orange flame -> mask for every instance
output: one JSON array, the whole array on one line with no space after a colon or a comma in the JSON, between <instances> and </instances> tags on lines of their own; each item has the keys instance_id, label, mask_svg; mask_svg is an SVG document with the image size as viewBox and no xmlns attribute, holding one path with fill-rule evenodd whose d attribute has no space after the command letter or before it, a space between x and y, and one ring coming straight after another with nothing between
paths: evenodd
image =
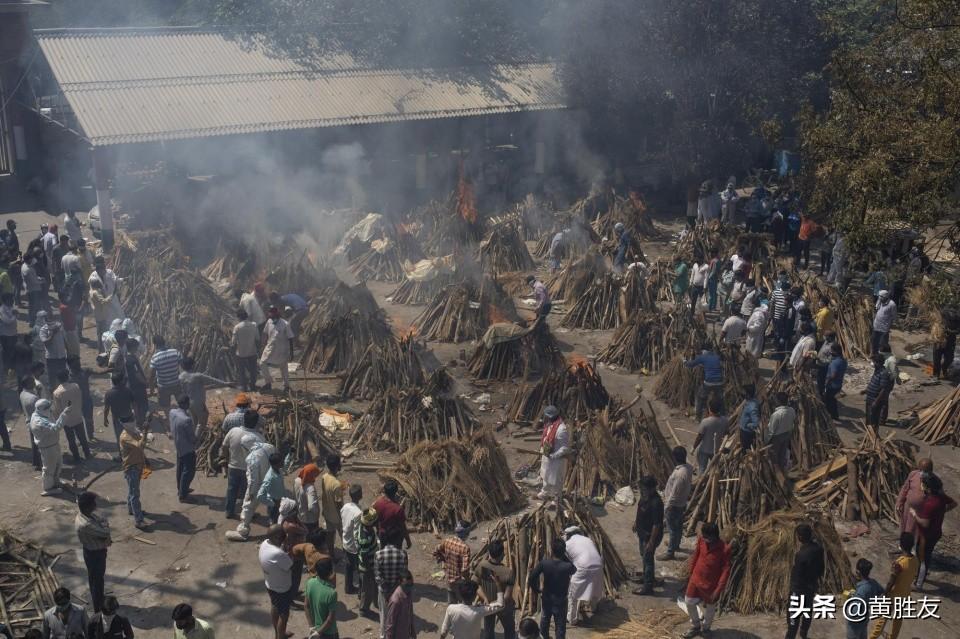
<instances>
[{"instance_id":1,"label":"orange flame","mask_svg":"<svg viewBox=\"0 0 960 639\"><path fill-rule=\"evenodd\" d=\"M478 216L473 189L471 184L465 176L464 164L461 159L459 166L459 176L457 190L456 206L457 212L463 219L472 224L477 222Z\"/></svg>"},{"instance_id":2,"label":"orange flame","mask_svg":"<svg viewBox=\"0 0 960 639\"><path fill-rule=\"evenodd\" d=\"M491 323L507 323L511 320L503 312L500 308L492 304L487 305L489 320L490 318Z\"/></svg>"}]
</instances>

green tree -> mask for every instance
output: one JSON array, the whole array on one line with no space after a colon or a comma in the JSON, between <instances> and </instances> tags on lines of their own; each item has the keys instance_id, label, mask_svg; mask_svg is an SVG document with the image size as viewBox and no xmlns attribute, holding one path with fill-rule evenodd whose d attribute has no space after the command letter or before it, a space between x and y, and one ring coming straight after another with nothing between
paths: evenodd
<instances>
[{"instance_id":1,"label":"green tree","mask_svg":"<svg viewBox=\"0 0 960 639\"><path fill-rule=\"evenodd\" d=\"M919 230L946 223L956 248L960 233L956 219L960 152L960 4L957 0L904 0L889 4L891 18L873 38L839 49L829 67L831 88L829 108L821 114L807 113L804 119L803 149L809 172L807 184L809 206L815 213L832 218L839 227L846 230L855 244L880 242L892 227L905 224Z\"/></svg>"}]
</instances>

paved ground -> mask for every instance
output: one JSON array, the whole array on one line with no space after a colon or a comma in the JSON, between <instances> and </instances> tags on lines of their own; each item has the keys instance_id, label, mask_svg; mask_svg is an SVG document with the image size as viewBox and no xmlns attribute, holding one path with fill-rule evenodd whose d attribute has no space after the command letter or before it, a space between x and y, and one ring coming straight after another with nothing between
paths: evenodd
<instances>
[{"instance_id":1,"label":"paved ground","mask_svg":"<svg viewBox=\"0 0 960 639\"><path fill-rule=\"evenodd\" d=\"M64 479L84 484L102 471L108 472L93 485L115 533L108 563L107 589L120 599L124 614L130 615L139 638L170 637L170 609L181 600L192 603L198 615L215 623L219 637L270 637L269 608L256 555L256 543L235 544L224 540L223 533L233 525L223 518L224 478L198 477L194 485L199 503L185 506L176 500L171 440L159 433L147 451L155 472L143 484L143 501L151 527L147 533L136 530L124 507L126 485L109 456L113 453L112 433L102 430L102 410L97 409L96 459L78 468L67 467ZM81 601L88 597L85 572L73 529L75 507L69 498L40 498L40 478L30 465L28 440L9 380L4 394L8 424L15 426L13 455L0 453L0 482L5 488L0 514L4 527L40 542L63 556L56 565L59 578ZM960 637L960 595L956 559L960 518L955 511L949 515L940 549L952 559L939 562L931 576L931 595L943 597L943 621L907 622L901 637ZM429 555L437 539L431 534L416 534L411 560L416 580L418 628L427 636L434 636L444 613L444 595L431 575L437 570ZM644 620L660 619L677 611L674 602L682 563L657 566L667 586L655 597L639 597L624 591L603 619L610 624L629 617ZM865 555L874 561L877 579L885 582L896 537L895 527L871 524L870 533L847 544L852 559ZM774 615L723 615L715 622L716 638L781 636L783 621ZM611 505L596 512L629 567L638 566L635 537L628 533L633 511ZM890 414L946 393L947 385L920 385L927 379L921 369L908 364L903 367L914 379L894 392ZM567 332L557 328L559 316L550 320L566 351L590 356L609 340L609 332ZM354 600L343 597L338 616L341 637L374 637L376 622L358 617ZM650 398L655 379L600 368L604 383L612 393L631 398L637 383ZM960 466L953 448L921 446L921 452L932 456L951 493L960 485ZM859 432L862 397L850 387L843 403L842 438L853 443ZM513 385L477 389L461 380L459 391L473 396L482 390L493 393L492 411L479 413L484 422L495 423L513 391ZM398 328L407 326L418 311L382 301L392 287L373 283L369 285ZM662 422L668 418L685 445L692 444L693 420L653 401ZM375 475L352 471L349 462L343 474L346 481L363 484L369 504L377 490ZM499 433L512 465L530 461L514 450L515 445L530 446L515 439L513 430ZM448 363L467 345L430 345L436 363ZM23 239L47 216L36 213L17 214ZM813 637L844 636L840 621L814 624ZM898 353L913 352L907 345L923 340L923 335L895 335ZM302 614L295 612L290 627L299 636L305 636L307 626ZM479 547L491 521L479 525L469 543ZM94 386L97 404L109 380L95 377ZM84 346L84 362L92 366L93 347ZM591 631L581 628L571 630L570 637L587 637ZM263 519L254 528L255 535L264 532ZM233 391L225 390L221 398L228 404ZM220 405L221 395L212 394L210 403ZM312 390L333 390L332 383ZM667 247L651 247L650 254Z\"/></svg>"}]
</instances>

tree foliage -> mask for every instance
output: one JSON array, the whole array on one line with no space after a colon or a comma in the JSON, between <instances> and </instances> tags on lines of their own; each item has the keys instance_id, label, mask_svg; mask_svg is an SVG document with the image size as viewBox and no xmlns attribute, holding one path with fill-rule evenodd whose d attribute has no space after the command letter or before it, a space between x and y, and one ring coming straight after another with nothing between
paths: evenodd
<instances>
[{"instance_id":1,"label":"tree foliage","mask_svg":"<svg viewBox=\"0 0 960 639\"><path fill-rule=\"evenodd\" d=\"M767 1L763 0L647 0L641 3L622 0L565 3L551 18L552 31L564 39L558 49L561 58L563 79L573 106L585 109L590 116L590 138L602 148L616 150L629 159L646 142L657 152L651 157L671 164L675 175L720 175L747 168L756 160L758 143L776 144L782 132L789 131L799 105L818 92L820 72L828 58L821 22L812 4L804 0Z\"/></svg>"},{"instance_id":2,"label":"tree foliage","mask_svg":"<svg viewBox=\"0 0 960 639\"><path fill-rule=\"evenodd\" d=\"M882 240L892 227L905 224L920 230L943 222L945 216L952 219L951 237L960 238L956 221L960 158L960 3L956 0L904 0L890 5L891 20L871 39L839 49L829 67L832 87L829 108L823 114L807 113L803 133L804 162L810 167L808 201L813 212L830 217L858 244Z\"/></svg>"}]
</instances>

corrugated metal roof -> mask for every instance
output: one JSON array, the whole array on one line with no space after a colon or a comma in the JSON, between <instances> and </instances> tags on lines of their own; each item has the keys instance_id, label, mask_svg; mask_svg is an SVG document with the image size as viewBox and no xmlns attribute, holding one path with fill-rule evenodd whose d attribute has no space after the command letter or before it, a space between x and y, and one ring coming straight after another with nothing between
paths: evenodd
<instances>
[{"instance_id":1,"label":"corrugated metal roof","mask_svg":"<svg viewBox=\"0 0 960 639\"><path fill-rule=\"evenodd\" d=\"M333 56L307 66L290 59L272 56L249 38L229 38L225 33L188 29L121 29L117 30L68 30L35 32L41 48L86 137L96 146L243 133L468 116L564 108L562 94L552 64L534 63L439 71L365 68L347 54Z\"/></svg>"}]
</instances>

